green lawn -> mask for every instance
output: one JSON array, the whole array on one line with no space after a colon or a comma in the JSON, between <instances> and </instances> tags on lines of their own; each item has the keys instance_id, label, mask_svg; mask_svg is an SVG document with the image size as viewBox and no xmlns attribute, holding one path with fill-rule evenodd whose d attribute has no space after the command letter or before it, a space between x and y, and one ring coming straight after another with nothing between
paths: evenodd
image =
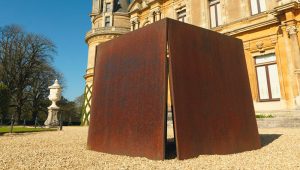
<instances>
[{"instance_id":1,"label":"green lawn","mask_svg":"<svg viewBox=\"0 0 300 170\"><path fill-rule=\"evenodd\" d=\"M258 114L257 113L256 118L274 118L274 116L270 114L266 115L267 114Z\"/></svg>"},{"instance_id":2,"label":"green lawn","mask_svg":"<svg viewBox=\"0 0 300 170\"><path fill-rule=\"evenodd\" d=\"M18 126L14 126L13 131L13 133L18 133L33 132L49 131L55 131L58 129L54 128L40 128L28 127ZM10 131L10 126L1 126L0 129L0 134L9 133Z\"/></svg>"}]
</instances>

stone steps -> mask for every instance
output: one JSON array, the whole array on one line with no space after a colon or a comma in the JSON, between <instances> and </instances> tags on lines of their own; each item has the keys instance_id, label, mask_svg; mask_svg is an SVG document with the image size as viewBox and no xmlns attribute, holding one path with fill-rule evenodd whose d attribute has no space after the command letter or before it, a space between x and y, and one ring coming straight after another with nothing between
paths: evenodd
<instances>
[{"instance_id":1,"label":"stone steps","mask_svg":"<svg viewBox=\"0 0 300 170\"><path fill-rule=\"evenodd\" d=\"M300 117L280 117L276 118L277 117L273 118L261 118L257 119L257 123L259 128L277 128L281 127L286 128L300 128Z\"/></svg>"},{"instance_id":2,"label":"stone steps","mask_svg":"<svg viewBox=\"0 0 300 170\"><path fill-rule=\"evenodd\" d=\"M258 128L300 128L300 113L294 112L295 113L288 112L284 112L282 113L272 113L270 114L274 116L274 118L258 118L256 119L257 121ZM167 122L168 127L171 127L173 123L172 120L172 115L169 111L168 115ZM264 114L267 115L269 114Z\"/></svg>"}]
</instances>

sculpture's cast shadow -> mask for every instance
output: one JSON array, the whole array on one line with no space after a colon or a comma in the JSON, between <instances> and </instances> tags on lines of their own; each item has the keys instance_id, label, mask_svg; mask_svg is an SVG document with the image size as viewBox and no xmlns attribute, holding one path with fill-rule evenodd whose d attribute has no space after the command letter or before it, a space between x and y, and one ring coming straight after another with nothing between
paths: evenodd
<instances>
[{"instance_id":1,"label":"sculpture's cast shadow","mask_svg":"<svg viewBox=\"0 0 300 170\"><path fill-rule=\"evenodd\" d=\"M168 139L166 143L166 159L175 159L177 157L176 152L176 144L174 140L174 138L170 138L172 139ZM278 138L283 135L281 134L260 134L261 147L263 148L264 147L270 144L274 141L278 139Z\"/></svg>"},{"instance_id":2,"label":"sculpture's cast shadow","mask_svg":"<svg viewBox=\"0 0 300 170\"><path fill-rule=\"evenodd\" d=\"M281 136L283 135L281 134L260 134L261 147L264 147L270 144L274 141L276 140Z\"/></svg>"}]
</instances>

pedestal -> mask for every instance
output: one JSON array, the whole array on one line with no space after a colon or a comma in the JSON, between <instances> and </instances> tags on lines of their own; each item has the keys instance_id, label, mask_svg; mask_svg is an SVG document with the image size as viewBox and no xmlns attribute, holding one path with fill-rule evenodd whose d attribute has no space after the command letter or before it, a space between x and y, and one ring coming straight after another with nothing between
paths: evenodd
<instances>
[{"instance_id":1,"label":"pedestal","mask_svg":"<svg viewBox=\"0 0 300 170\"><path fill-rule=\"evenodd\" d=\"M48 117L44 124L45 125L47 125L45 126L49 128L51 127L55 127L59 125L59 122L57 116L59 109L58 107L48 107Z\"/></svg>"}]
</instances>

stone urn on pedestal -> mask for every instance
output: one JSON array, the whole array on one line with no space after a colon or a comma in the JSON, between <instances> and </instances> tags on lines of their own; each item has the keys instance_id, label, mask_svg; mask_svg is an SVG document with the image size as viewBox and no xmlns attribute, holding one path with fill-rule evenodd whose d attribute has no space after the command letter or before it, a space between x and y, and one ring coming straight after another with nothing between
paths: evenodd
<instances>
[{"instance_id":1,"label":"stone urn on pedestal","mask_svg":"<svg viewBox=\"0 0 300 170\"><path fill-rule=\"evenodd\" d=\"M61 97L61 87L58 82L56 79L53 85L48 87L50 90L49 100L52 101L51 107L50 105L48 108L48 117L44 124L49 128L52 127L58 126L59 124L59 122L57 116L59 109L59 108L56 104L57 101L60 101Z\"/></svg>"}]
</instances>

